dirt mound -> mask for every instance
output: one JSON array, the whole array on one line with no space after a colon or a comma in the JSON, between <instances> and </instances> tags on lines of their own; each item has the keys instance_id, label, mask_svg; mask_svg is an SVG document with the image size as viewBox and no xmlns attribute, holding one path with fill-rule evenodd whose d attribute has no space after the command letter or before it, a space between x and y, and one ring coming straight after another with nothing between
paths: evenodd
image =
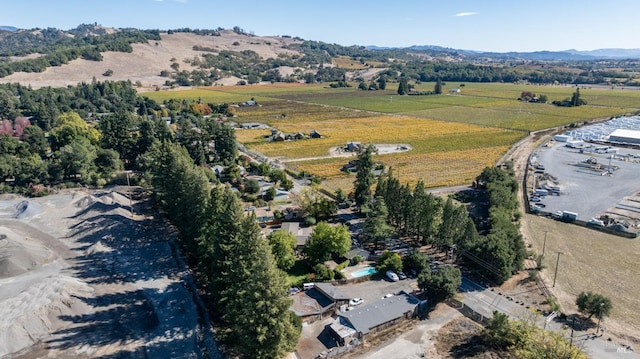
<instances>
[{"instance_id":1,"label":"dirt mound","mask_svg":"<svg viewBox=\"0 0 640 359\"><path fill-rule=\"evenodd\" d=\"M91 195L86 195L73 202L73 205L77 207L83 208L88 206L99 201L101 201L98 197Z\"/></svg>"},{"instance_id":2,"label":"dirt mound","mask_svg":"<svg viewBox=\"0 0 640 359\"><path fill-rule=\"evenodd\" d=\"M52 253L45 247L26 238L22 237L5 227L0 226L0 279L18 275L27 272L44 263L50 260Z\"/></svg>"},{"instance_id":3,"label":"dirt mound","mask_svg":"<svg viewBox=\"0 0 640 359\"><path fill-rule=\"evenodd\" d=\"M105 195L101 197L102 201L106 204L110 204L115 203L119 204L121 206L129 206L130 202L129 198L117 192L110 192Z\"/></svg>"},{"instance_id":4,"label":"dirt mound","mask_svg":"<svg viewBox=\"0 0 640 359\"><path fill-rule=\"evenodd\" d=\"M36 216L42 212L42 206L39 204L28 200L24 200L15 205L16 212L15 217L21 219L30 218Z\"/></svg>"},{"instance_id":5,"label":"dirt mound","mask_svg":"<svg viewBox=\"0 0 640 359\"><path fill-rule=\"evenodd\" d=\"M67 276L58 274L33 279L28 287L14 288L13 292L10 288L3 288L3 292L0 298L0 328L4 328L0 333L0 357L15 352L32 344L36 341L48 335L56 320L56 316L62 313L69 313L78 302L77 296L87 296L93 291L87 284L77 279ZM20 290L17 294L15 289Z\"/></svg>"}]
</instances>

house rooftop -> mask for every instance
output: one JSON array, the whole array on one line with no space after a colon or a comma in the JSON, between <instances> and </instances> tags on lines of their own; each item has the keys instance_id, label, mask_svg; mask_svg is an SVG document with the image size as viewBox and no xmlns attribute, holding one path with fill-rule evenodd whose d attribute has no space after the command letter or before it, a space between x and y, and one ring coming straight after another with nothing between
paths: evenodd
<instances>
[{"instance_id":1,"label":"house rooftop","mask_svg":"<svg viewBox=\"0 0 640 359\"><path fill-rule=\"evenodd\" d=\"M315 283L315 288L325 295L333 301L348 300L352 298L347 295L341 290L337 287L331 284L327 283Z\"/></svg>"},{"instance_id":2,"label":"house rooftop","mask_svg":"<svg viewBox=\"0 0 640 359\"><path fill-rule=\"evenodd\" d=\"M321 314L329 307L333 304L328 298L313 288L292 296L293 302L290 308L295 314L301 317L305 316Z\"/></svg>"},{"instance_id":3,"label":"house rooftop","mask_svg":"<svg viewBox=\"0 0 640 359\"><path fill-rule=\"evenodd\" d=\"M344 313L340 313L340 316L348 320L356 331L366 334L373 328L401 317L406 313L414 311L416 307L420 302L418 299L405 293L401 293L381 300L373 303L357 307L353 310Z\"/></svg>"}]
</instances>

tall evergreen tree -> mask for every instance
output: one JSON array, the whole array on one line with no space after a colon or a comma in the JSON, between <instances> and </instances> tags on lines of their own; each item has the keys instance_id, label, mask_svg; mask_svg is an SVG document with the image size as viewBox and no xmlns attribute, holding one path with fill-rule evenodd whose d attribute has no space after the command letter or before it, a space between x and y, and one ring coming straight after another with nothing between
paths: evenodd
<instances>
[{"instance_id":1,"label":"tall evergreen tree","mask_svg":"<svg viewBox=\"0 0 640 359\"><path fill-rule=\"evenodd\" d=\"M356 180L354 184L355 192L355 203L361 210L366 207L369 207L371 203L371 186L373 185L374 177L372 173L373 165L372 155L374 151L374 145L368 145L358 153L357 168Z\"/></svg>"},{"instance_id":2,"label":"tall evergreen tree","mask_svg":"<svg viewBox=\"0 0 640 359\"><path fill-rule=\"evenodd\" d=\"M210 290L216 302L219 316L225 324L225 328L220 333L222 339L231 346L233 352L241 357L254 358L278 358L293 350L297 342L301 330L298 319L289 309L291 302L287 295L286 277L277 268L276 263L267 242L263 240L253 215L245 217L238 199L229 187L213 189L207 208L207 221L200 241L202 252L201 266L206 272L210 282Z\"/></svg>"},{"instance_id":3,"label":"tall evergreen tree","mask_svg":"<svg viewBox=\"0 0 640 359\"><path fill-rule=\"evenodd\" d=\"M443 87L442 82L440 78L439 77L434 87L434 93L437 94L442 94L442 91Z\"/></svg>"},{"instance_id":4,"label":"tall evergreen tree","mask_svg":"<svg viewBox=\"0 0 640 359\"><path fill-rule=\"evenodd\" d=\"M407 94L409 89L408 86L407 80L405 76L401 76L399 80L399 85L397 91L397 92L399 95L403 95Z\"/></svg>"}]
</instances>

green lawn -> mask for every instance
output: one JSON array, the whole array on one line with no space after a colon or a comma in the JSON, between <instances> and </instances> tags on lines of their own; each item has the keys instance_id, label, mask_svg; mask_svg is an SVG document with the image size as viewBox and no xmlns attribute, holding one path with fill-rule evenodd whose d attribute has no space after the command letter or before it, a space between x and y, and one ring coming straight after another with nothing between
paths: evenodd
<instances>
[{"instance_id":1,"label":"green lawn","mask_svg":"<svg viewBox=\"0 0 640 359\"><path fill-rule=\"evenodd\" d=\"M311 270L308 265L304 260L297 260L292 268L287 271L287 275L288 281L289 286L297 286L304 282L305 278L307 274L311 273Z\"/></svg>"}]
</instances>

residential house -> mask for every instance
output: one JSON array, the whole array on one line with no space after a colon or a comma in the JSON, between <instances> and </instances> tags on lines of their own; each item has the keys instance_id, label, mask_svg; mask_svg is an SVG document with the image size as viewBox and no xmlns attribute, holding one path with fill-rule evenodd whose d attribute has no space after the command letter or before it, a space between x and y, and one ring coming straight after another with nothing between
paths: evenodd
<instances>
[{"instance_id":1,"label":"residential house","mask_svg":"<svg viewBox=\"0 0 640 359\"><path fill-rule=\"evenodd\" d=\"M420 310L426 306L426 301L422 301L406 293L402 293L368 304L356 307L351 310L338 313L339 318L335 322L335 330L330 326L331 335L347 343L351 340L356 338L362 340L373 337L378 332L384 329L393 327L418 315ZM354 332L351 332L341 327L353 328Z\"/></svg>"},{"instance_id":2,"label":"residential house","mask_svg":"<svg viewBox=\"0 0 640 359\"><path fill-rule=\"evenodd\" d=\"M314 129L310 134L310 138L321 138L322 136L321 134Z\"/></svg>"},{"instance_id":3,"label":"residential house","mask_svg":"<svg viewBox=\"0 0 640 359\"><path fill-rule=\"evenodd\" d=\"M286 138L285 134L281 132L277 132L276 135L272 136L272 141L275 142L281 142L286 140Z\"/></svg>"},{"instance_id":4,"label":"residential house","mask_svg":"<svg viewBox=\"0 0 640 359\"><path fill-rule=\"evenodd\" d=\"M329 283L315 283L314 288L332 301L338 309L341 305L348 304L351 297L347 295L341 290L337 287Z\"/></svg>"},{"instance_id":5,"label":"residential house","mask_svg":"<svg viewBox=\"0 0 640 359\"><path fill-rule=\"evenodd\" d=\"M337 287L327 283L314 283L313 288L301 292L293 296L293 303L290 309L301 318L302 322L308 324L313 322L330 316L342 305L347 304L351 298L349 297Z\"/></svg>"},{"instance_id":6,"label":"residential house","mask_svg":"<svg viewBox=\"0 0 640 359\"><path fill-rule=\"evenodd\" d=\"M351 141L353 142L348 142L345 148L345 151L351 152L355 152L359 151L362 147L362 144L359 142L355 142Z\"/></svg>"},{"instance_id":7,"label":"residential house","mask_svg":"<svg viewBox=\"0 0 640 359\"><path fill-rule=\"evenodd\" d=\"M328 298L314 288L312 288L296 294L292 296L293 302L289 309L301 318L303 325L312 323L314 322L331 316L336 305Z\"/></svg>"},{"instance_id":8,"label":"residential house","mask_svg":"<svg viewBox=\"0 0 640 359\"><path fill-rule=\"evenodd\" d=\"M281 226L281 230L287 231L291 233L296 237L297 241L296 249L300 252L307 242L312 231L311 227L301 228L299 222L283 222Z\"/></svg>"}]
</instances>

